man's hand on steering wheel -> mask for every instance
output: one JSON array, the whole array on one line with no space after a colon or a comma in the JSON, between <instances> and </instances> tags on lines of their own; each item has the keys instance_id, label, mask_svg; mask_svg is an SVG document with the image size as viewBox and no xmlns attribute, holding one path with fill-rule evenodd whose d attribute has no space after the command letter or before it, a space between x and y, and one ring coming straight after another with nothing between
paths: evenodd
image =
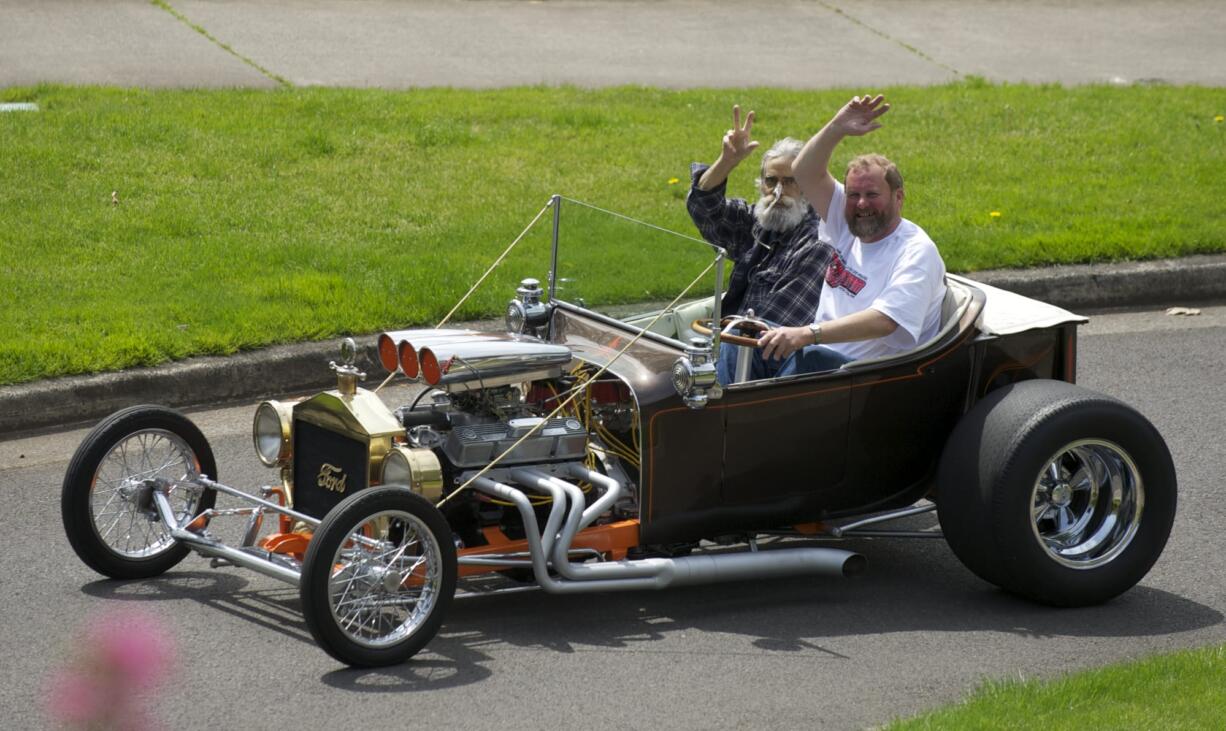
<instances>
[{"instance_id":1,"label":"man's hand on steering wheel","mask_svg":"<svg viewBox=\"0 0 1226 731\"><path fill-rule=\"evenodd\" d=\"M783 360L807 345L812 345L814 340L813 333L808 326L799 326L797 327L781 327L767 331L758 341L758 347L762 349L762 358Z\"/></svg>"}]
</instances>

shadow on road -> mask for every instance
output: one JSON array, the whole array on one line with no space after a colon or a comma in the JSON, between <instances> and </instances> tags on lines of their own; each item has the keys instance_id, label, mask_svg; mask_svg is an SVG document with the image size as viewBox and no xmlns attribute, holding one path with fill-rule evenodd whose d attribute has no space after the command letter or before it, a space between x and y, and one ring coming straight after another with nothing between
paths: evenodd
<instances>
[{"instance_id":1,"label":"shadow on road","mask_svg":"<svg viewBox=\"0 0 1226 731\"><path fill-rule=\"evenodd\" d=\"M401 666L374 670L338 669L320 677L330 687L364 693L410 692L462 686L491 677L489 650L507 646L546 652L677 652L654 644L676 633L717 633L747 637L757 652L805 653L839 660L852 658L823 647L823 641L838 637L917 632L996 632L1027 637L1141 637L1187 632L1221 623L1224 615L1208 606L1156 588L1140 586L1101 606L1077 609L1052 609L1009 595L977 579L957 563L942 542L857 541L843 544L870 557L870 569L854 579L818 578L720 584L658 592L608 593L591 596L554 596L537 591L455 600L441 632L418 657ZM308 644L314 643L303 622L296 589L286 586L252 585L242 575L220 572L175 572L144 581L99 581L84 585L81 591L95 597L123 601L193 600Z\"/></svg>"}]
</instances>

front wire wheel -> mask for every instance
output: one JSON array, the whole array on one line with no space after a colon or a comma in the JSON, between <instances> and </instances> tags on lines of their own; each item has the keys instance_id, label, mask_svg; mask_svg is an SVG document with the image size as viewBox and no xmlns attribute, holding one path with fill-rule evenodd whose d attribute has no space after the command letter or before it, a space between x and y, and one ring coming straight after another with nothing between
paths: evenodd
<instances>
[{"instance_id":1,"label":"front wire wheel","mask_svg":"<svg viewBox=\"0 0 1226 731\"><path fill-rule=\"evenodd\" d=\"M402 663L418 652L436 633L455 591L457 572L455 545L444 517L431 503L403 487L389 486L365 489L345 499L328 513L314 534L303 563L300 593L306 624L318 643L335 659L358 668Z\"/></svg>"},{"instance_id":2,"label":"front wire wheel","mask_svg":"<svg viewBox=\"0 0 1226 731\"><path fill-rule=\"evenodd\" d=\"M1138 470L1132 459L1117 445L1103 440L1087 439L1075 442L1063 448L1049 461L1036 482L1032 495L1031 527L1035 538L1053 560L1072 569L1092 569L1110 562L1127 549L1137 532L1144 509L1144 486Z\"/></svg>"},{"instance_id":3,"label":"front wire wheel","mask_svg":"<svg viewBox=\"0 0 1226 731\"><path fill-rule=\"evenodd\" d=\"M153 491L173 482L168 495L174 514L180 522L214 505L215 492L186 484L203 474L216 478L214 457L205 437L193 423L178 412L158 406L139 406L119 411L94 427L78 448L66 472L61 495L61 514L68 540L81 560L97 572L116 579L146 578L162 574L181 561L189 550L173 539L153 503Z\"/></svg>"}]
</instances>

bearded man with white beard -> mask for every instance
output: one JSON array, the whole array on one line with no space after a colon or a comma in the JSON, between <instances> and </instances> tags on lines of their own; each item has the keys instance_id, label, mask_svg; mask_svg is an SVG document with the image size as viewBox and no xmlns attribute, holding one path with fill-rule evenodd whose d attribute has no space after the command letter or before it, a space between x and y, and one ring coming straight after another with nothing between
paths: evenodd
<instances>
[{"instance_id":1,"label":"bearded man with white beard","mask_svg":"<svg viewBox=\"0 0 1226 731\"><path fill-rule=\"evenodd\" d=\"M941 305L946 292L944 263L933 241L922 228L901 216L905 193L902 177L896 165L882 155L859 155L848 164L843 184L830 175L829 164L834 150L845 136L862 136L882 126L876 120L890 109L882 95L852 98L805 146L792 165L803 194L824 220L822 235L830 241L835 251L816 312L808 325L773 329L758 340L764 358L785 360L776 375L830 370L852 360L881 357L907 351L934 337L939 329Z\"/></svg>"},{"instance_id":2,"label":"bearded man with white beard","mask_svg":"<svg viewBox=\"0 0 1226 731\"><path fill-rule=\"evenodd\" d=\"M720 156L710 167L696 162L691 167L692 186L687 197L687 210L704 239L725 249L735 265L720 308L725 315L753 315L776 325L801 325L811 321L821 294L824 275L834 251L818 239L819 217L802 197L790 169L803 144L788 137L777 142L763 155L758 183L760 196L755 204L725 197L727 179L732 170L760 145L750 137L755 113L750 111L742 124L739 105L733 108L733 127L724 135ZM719 381L726 385L732 381L738 346L722 345L717 370ZM764 362L759 351L751 364L750 379L773 377L781 362Z\"/></svg>"}]
</instances>

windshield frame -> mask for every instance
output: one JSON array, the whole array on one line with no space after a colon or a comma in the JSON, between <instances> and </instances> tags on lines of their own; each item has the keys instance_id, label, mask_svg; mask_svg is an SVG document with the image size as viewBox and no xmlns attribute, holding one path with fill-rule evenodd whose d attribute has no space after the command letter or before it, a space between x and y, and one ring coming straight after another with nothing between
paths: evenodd
<instances>
[{"instance_id":1,"label":"windshield frame","mask_svg":"<svg viewBox=\"0 0 1226 731\"><path fill-rule=\"evenodd\" d=\"M564 234L561 215L563 204L567 203L664 234L701 245L711 252L713 259L709 266L714 269L714 274L712 323L719 323L721 319L721 307L724 289L725 262L729 256L724 248L699 238L668 229L590 204L554 193L548 204L552 209L552 226L550 252L550 265L547 278L547 297L550 304L563 305L567 309L594 315L599 320L635 332L642 332L644 336L656 341L688 348L694 344L657 333L591 307L584 302L582 297L572 299L561 296L559 271L560 251ZM690 286L663 308L648 307L647 312L658 309L665 313L672 311L688 294L692 294ZM719 350L719 326L714 326L709 337L712 349Z\"/></svg>"}]
</instances>

